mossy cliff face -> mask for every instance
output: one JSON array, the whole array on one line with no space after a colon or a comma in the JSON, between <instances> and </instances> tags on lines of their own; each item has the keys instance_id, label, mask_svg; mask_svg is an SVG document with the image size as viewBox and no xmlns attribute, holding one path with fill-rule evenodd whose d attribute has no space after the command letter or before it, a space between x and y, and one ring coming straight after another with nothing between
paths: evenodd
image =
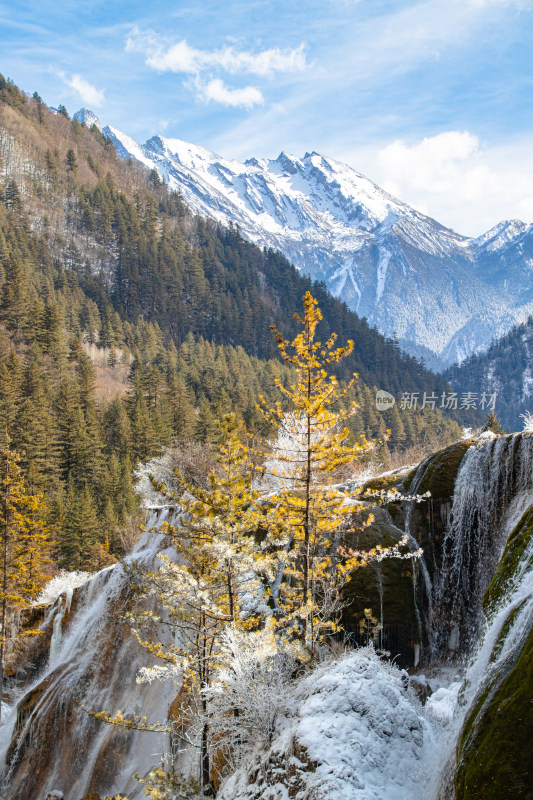
<instances>
[{"instance_id":1,"label":"mossy cliff face","mask_svg":"<svg viewBox=\"0 0 533 800\"><path fill-rule=\"evenodd\" d=\"M442 540L449 520L456 479L462 460L470 445L471 441L461 441L431 456L422 463L409 483L409 492L419 496L429 493L429 498L420 503L412 503L408 512L409 530L423 550L425 563L432 578L442 565L441 550Z\"/></svg>"},{"instance_id":2,"label":"mossy cliff face","mask_svg":"<svg viewBox=\"0 0 533 800\"><path fill-rule=\"evenodd\" d=\"M511 653L477 698L464 724L457 750L457 767L455 777L456 800L533 800L533 630L529 630L524 642ZM526 512L510 535L498 568L484 598L484 609L489 619L503 606L520 579L533 565L533 505ZM493 647L491 662L496 663L500 657L511 629L523 611L528 600L526 596L521 602L511 606Z\"/></svg>"},{"instance_id":3,"label":"mossy cliff face","mask_svg":"<svg viewBox=\"0 0 533 800\"><path fill-rule=\"evenodd\" d=\"M531 631L526 643L514 665L504 679L486 688L466 721L458 749L458 764L455 777L456 800L533 800L533 759L532 755L533 727L533 631Z\"/></svg>"},{"instance_id":4,"label":"mossy cliff face","mask_svg":"<svg viewBox=\"0 0 533 800\"><path fill-rule=\"evenodd\" d=\"M395 653L403 666L411 666L414 662L414 647L417 635L417 621L413 590L413 565L411 559L386 559L360 568L354 572L345 588L344 597L347 604L343 617L345 630L358 644L367 644L367 634L361 634L359 625L364 616L365 609L371 609L373 617L383 624L382 630L377 632L374 644ZM347 544L355 549L366 550L377 544L387 547L396 544L402 536L402 531L394 525L388 508L372 508L375 520L370 527L352 533L348 538ZM362 520L368 515L369 511L362 512Z\"/></svg>"},{"instance_id":5,"label":"mossy cliff face","mask_svg":"<svg viewBox=\"0 0 533 800\"><path fill-rule=\"evenodd\" d=\"M347 544L356 549L366 549L378 544L390 546L398 542L407 529L424 552L424 567L430 580L441 567L441 541L449 519L456 477L463 457L470 445L470 441L462 441L432 455L414 470L370 480L364 486L362 496L369 504L354 522L352 531L347 538ZM345 590L345 598L348 604L344 614L344 622L347 629L359 641L359 622L363 617L365 608L371 608L373 616L383 623L383 629L375 641L399 657L398 661L402 666L411 667L417 664L420 654L429 653L427 608L429 603L428 593L420 564L410 559L386 559L358 570L353 574ZM397 490L399 496L420 495L429 492L431 497L419 503L407 501L390 502L380 507L372 507L372 492ZM369 528L363 528L361 524L371 512L376 519Z\"/></svg>"},{"instance_id":6,"label":"mossy cliff face","mask_svg":"<svg viewBox=\"0 0 533 800\"><path fill-rule=\"evenodd\" d=\"M524 570L533 568L533 554L527 556L527 552L531 549L531 544L533 540L533 505L525 513L518 524L509 535L504 552L500 561L496 572L484 596L483 605L484 610L488 615L492 614L505 595L512 587L517 578L517 570Z\"/></svg>"}]
</instances>

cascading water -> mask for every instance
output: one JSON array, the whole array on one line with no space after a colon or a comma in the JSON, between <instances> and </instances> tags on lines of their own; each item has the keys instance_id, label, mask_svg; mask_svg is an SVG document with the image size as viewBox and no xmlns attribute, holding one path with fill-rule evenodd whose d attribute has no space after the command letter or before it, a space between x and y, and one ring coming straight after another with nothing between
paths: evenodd
<instances>
[{"instance_id":1,"label":"cascading water","mask_svg":"<svg viewBox=\"0 0 533 800\"><path fill-rule=\"evenodd\" d=\"M435 669L447 663L463 664L465 668L463 681L438 690L428 702L426 712L436 731L434 742L427 750L428 776L435 775L435 781L424 797L434 800L447 800L454 797L453 780L458 741L464 724L481 697L485 704L491 697L490 687L499 686L513 668L533 627L533 538L529 541L511 571L506 585L486 618L483 608L483 597L496 570L508 538L533 503L533 435L518 434L499 438L478 440L466 450L457 472L451 509L446 508L440 554L430 570L423 560L417 567L427 594L426 619L431 647L425 662ZM418 469L411 491L418 492L430 463L430 459ZM430 520L434 519L435 509L430 509ZM442 722L435 725L434 717Z\"/></svg>"},{"instance_id":2,"label":"cascading water","mask_svg":"<svg viewBox=\"0 0 533 800\"><path fill-rule=\"evenodd\" d=\"M423 544L425 553L417 565L417 612L425 617L423 621L428 644L424 662L448 660L456 663L466 659L477 643L483 622L482 598L496 568L507 538L525 508L532 502L533 486L533 436L517 434L510 436L481 439L469 446L462 458L457 472L451 506L449 501L428 501L425 525L429 528L428 541ZM418 493L434 464L434 456L421 464L412 482L411 493ZM412 503L407 512L407 530L415 537L417 508ZM434 529L436 518L442 524L438 535Z\"/></svg>"},{"instance_id":3,"label":"cascading water","mask_svg":"<svg viewBox=\"0 0 533 800\"><path fill-rule=\"evenodd\" d=\"M60 595L58 599L59 606L53 620L53 628L50 643L50 649L49 664L51 668L55 663L60 646L62 637L62 625L65 614L70 613L73 595L73 588L66 588Z\"/></svg>"},{"instance_id":4,"label":"cascading water","mask_svg":"<svg viewBox=\"0 0 533 800\"><path fill-rule=\"evenodd\" d=\"M448 700L450 711L450 723L437 739L431 759L434 765L436 778L432 793L428 795L429 800L444 800L454 796L453 781L457 745L465 722L476 707L488 703L495 690L512 671L533 628L533 536L517 563L503 594L491 613L466 671L460 692L456 692L454 687L448 690L440 690L438 700ZM501 755L503 761L507 754L503 751ZM530 506L533 499L530 495Z\"/></svg>"},{"instance_id":5,"label":"cascading water","mask_svg":"<svg viewBox=\"0 0 533 800\"><path fill-rule=\"evenodd\" d=\"M106 795L122 792L133 798L142 793L133 777L134 773L144 774L157 760L157 754L165 751L165 735L122 730L95 720L81 707L113 713L120 709L125 715L135 713L147 716L150 721L166 720L169 706L176 694L176 687L156 682L149 686L139 686L134 679L138 671L146 662L146 653L119 619L131 600L131 570L139 566L151 566L164 541L161 534L145 533L134 553L122 563L106 569L78 589L72 616L65 631L62 627L73 596L68 590L56 602L48 667L24 693L16 706L12 707L0 730L0 753L4 763L0 796L6 800L40 800L53 790L62 791L66 800L77 800L92 790ZM155 516L148 522L148 532L156 522ZM166 516L164 511L157 522L161 523Z\"/></svg>"},{"instance_id":6,"label":"cascading water","mask_svg":"<svg viewBox=\"0 0 533 800\"><path fill-rule=\"evenodd\" d=\"M469 448L463 459L456 481L450 523L447 528L442 545L442 564L434 589L434 605L439 609L440 621L434 620L433 643L437 652L452 651L469 652L476 643L482 621L482 598L495 570L509 534L526 506L530 504L533 490L533 437L525 434L478 442Z\"/></svg>"},{"instance_id":7,"label":"cascading water","mask_svg":"<svg viewBox=\"0 0 533 800\"><path fill-rule=\"evenodd\" d=\"M533 541L522 548L484 619L482 597L494 573L509 534L533 503L533 435L515 435L460 445L453 474L455 488L428 502L425 509L412 503L407 520L409 532L419 541L425 524L429 546L417 566L415 590L421 628L425 629L431 644L423 657L425 662L463 664L464 680L434 693L423 710L409 693L413 711L421 719L424 741L417 771L420 791L416 793L411 779L403 795L394 789L401 800L441 800L451 797L457 744L464 722L480 704L479 696L487 703L502 679L512 671L533 623ZM77 590L69 615L69 594L64 594L48 612L44 623L53 629L49 662L12 708L0 730L0 750L6 759L1 796L7 800L40 800L53 790L63 791L66 800L79 800L88 791L141 797L142 791L131 775L146 773L165 749L165 736L124 731L94 720L80 706L111 712L140 713L155 721L166 719L177 688L159 683L140 686L134 681L139 668L147 663L146 653L119 620L131 601L131 572L138 565L151 566L164 538L148 532L125 564L107 568ZM436 467L431 458L419 467L410 487L413 494L422 494L428 473ZM413 769L413 752L405 760L406 769ZM395 743L395 753L402 753L403 739ZM361 750L360 758L371 759L373 753ZM387 799L377 790L373 798ZM380 601L386 591L380 583ZM376 724L369 715L367 725Z\"/></svg>"}]
</instances>

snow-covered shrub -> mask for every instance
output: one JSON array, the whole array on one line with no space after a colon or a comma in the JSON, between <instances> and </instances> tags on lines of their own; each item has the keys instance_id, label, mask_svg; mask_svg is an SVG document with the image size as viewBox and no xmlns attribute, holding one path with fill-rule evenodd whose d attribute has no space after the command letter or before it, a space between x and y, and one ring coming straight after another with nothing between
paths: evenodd
<instances>
[{"instance_id":1,"label":"snow-covered shrub","mask_svg":"<svg viewBox=\"0 0 533 800\"><path fill-rule=\"evenodd\" d=\"M274 635L272 627L268 626L264 631L248 632L231 628L223 634L223 667L217 672L215 682L203 692L208 701L210 720L210 741L215 763L224 763L224 772L236 768L244 758L258 748L268 747L276 731L278 719L286 711L293 684L291 678L297 666L295 654Z\"/></svg>"},{"instance_id":2,"label":"snow-covered shrub","mask_svg":"<svg viewBox=\"0 0 533 800\"><path fill-rule=\"evenodd\" d=\"M134 471L135 481L134 490L141 497L143 506L168 504L169 500L155 488L152 477L157 484L163 484L170 493L175 492L178 496L180 491L174 469L178 469L186 480L200 485L207 489L207 478L215 463L213 455L208 446L198 443L190 443L183 446L167 448L162 455L142 464Z\"/></svg>"},{"instance_id":3,"label":"snow-covered shrub","mask_svg":"<svg viewBox=\"0 0 533 800\"><path fill-rule=\"evenodd\" d=\"M523 433L533 433L533 413L527 410L526 413L519 416L523 419Z\"/></svg>"},{"instance_id":4,"label":"snow-covered shrub","mask_svg":"<svg viewBox=\"0 0 533 800\"><path fill-rule=\"evenodd\" d=\"M36 605L53 603L62 592L69 589L73 589L77 588L86 582L92 577L92 573L81 571L73 571L61 570L60 574L51 579L46 585L41 593L36 599L35 604Z\"/></svg>"},{"instance_id":5,"label":"snow-covered shrub","mask_svg":"<svg viewBox=\"0 0 533 800\"><path fill-rule=\"evenodd\" d=\"M280 719L270 747L253 753L234 774L225 780L217 796L221 800L266 800L293 797L306 800L426 800L433 766L424 761L425 749L433 734L417 700L409 688L407 675L392 665L380 660L372 648L355 650L339 660L323 664L293 683L286 714Z\"/></svg>"}]
</instances>

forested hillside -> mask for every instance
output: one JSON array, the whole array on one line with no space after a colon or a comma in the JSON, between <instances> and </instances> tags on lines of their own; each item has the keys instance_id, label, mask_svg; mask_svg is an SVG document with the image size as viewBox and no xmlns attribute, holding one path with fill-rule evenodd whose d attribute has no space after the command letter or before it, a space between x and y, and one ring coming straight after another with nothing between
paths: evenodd
<instances>
[{"instance_id":1,"label":"forested hillside","mask_svg":"<svg viewBox=\"0 0 533 800\"><path fill-rule=\"evenodd\" d=\"M138 505L132 489L132 468L172 442L194 440L209 443L216 439L215 419L231 409L244 419L250 432L264 426L254 407L260 392L272 399L276 377L288 382L290 372L278 358L269 325L274 324L287 336L296 331L293 315L305 291L311 288L325 314L320 335L338 332L340 341L355 340L354 355L344 362L342 378L358 371L361 412L353 419L353 434L381 437L391 428L390 442L377 457L387 462L390 450L415 446L434 448L458 435L457 423L431 409L376 412L373 386L394 392L443 393L450 387L367 325L318 285L311 286L281 255L247 244L235 229L225 229L190 214L177 194L169 193L155 174L118 158L112 144L93 126L90 131L60 109L56 115L35 95L31 98L0 76L0 436L10 435L32 491L45 491L59 564L73 568L98 568L120 555Z\"/></svg>"},{"instance_id":2,"label":"forested hillside","mask_svg":"<svg viewBox=\"0 0 533 800\"><path fill-rule=\"evenodd\" d=\"M533 377L532 366L533 344L533 318L530 317L526 322L513 328L509 333L493 343L487 351L469 358L461 364L452 366L445 371L445 376L457 391L497 393L496 412L506 429L510 431L522 430L523 422L520 416L533 409Z\"/></svg>"}]
</instances>

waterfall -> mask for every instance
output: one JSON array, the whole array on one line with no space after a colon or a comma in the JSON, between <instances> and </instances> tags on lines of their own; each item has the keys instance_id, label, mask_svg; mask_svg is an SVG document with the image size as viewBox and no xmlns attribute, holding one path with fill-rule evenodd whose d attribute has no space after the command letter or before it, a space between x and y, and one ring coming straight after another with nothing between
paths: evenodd
<instances>
[{"instance_id":1,"label":"waterfall","mask_svg":"<svg viewBox=\"0 0 533 800\"><path fill-rule=\"evenodd\" d=\"M62 592L59 597L59 606L53 621L53 629L50 644L49 665L52 666L55 662L60 645L62 636L62 624L65 614L70 613L73 596L73 589L69 587Z\"/></svg>"},{"instance_id":2,"label":"waterfall","mask_svg":"<svg viewBox=\"0 0 533 800\"><path fill-rule=\"evenodd\" d=\"M422 710L405 682L405 700L421 720L418 792L406 784L401 800L444 800L451 797L457 745L466 719L513 668L533 624L533 541L526 543L515 553L490 605L482 599L501 558L508 537L533 503L533 435L519 434L460 445L460 458L455 458L453 498L444 493L424 504L409 503L405 523L413 539L427 534L429 544L423 558L415 562L414 591L421 644L425 631L434 668L441 666L454 683L437 689ZM0 729L0 756L5 764L0 791L3 800L41 800L54 791L63 793L65 800L78 800L92 790L102 795L125 794L132 800L142 797L142 790L132 776L145 774L169 745L165 735L126 731L94 720L81 708L147 715L149 721L165 720L178 687L157 682L141 686L134 681L139 668L147 663L147 655L120 620L133 603L132 575L137 567L153 567L157 551L166 546L164 535L150 532L151 527L166 520L169 510L153 514L136 549L123 563L103 570L73 592L64 591L46 613L43 625L52 630L48 663L21 693L17 704L8 711ZM418 493L442 454L437 454L420 465L410 487L414 495ZM384 581L381 572L377 572L381 621L383 617ZM360 741L365 741L364 727L382 723L366 714ZM372 755L362 747L360 756L369 771ZM406 754L405 769L413 768L413 752ZM395 752L401 753L405 741L399 737ZM190 753L182 756L181 766L194 757ZM427 652L419 657L428 664Z\"/></svg>"},{"instance_id":3,"label":"waterfall","mask_svg":"<svg viewBox=\"0 0 533 800\"><path fill-rule=\"evenodd\" d=\"M423 589L422 594L415 580L414 591L418 598L424 597L425 623L430 641L429 656L425 662L439 674L453 676L450 686L441 688L428 700L425 713L434 730L434 739L426 754L428 776L434 775L434 781L423 796L429 800L449 800L455 796L453 786L457 746L465 723L476 708L483 706L513 668L533 627L533 540L529 541L510 571L508 582L492 607L483 608L484 595L496 571L508 538L528 510L533 507L533 436L524 433L473 442L462 457L456 476L451 509L445 508L440 548L435 547L418 562L416 576ZM433 456L420 465L412 482L411 491L417 494L435 460ZM434 516L438 511L428 503L429 519L429 537L435 541ZM446 663L465 666L462 679L445 668ZM407 512L407 529L412 531L415 517L411 506Z\"/></svg>"},{"instance_id":4,"label":"waterfall","mask_svg":"<svg viewBox=\"0 0 533 800\"><path fill-rule=\"evenodd\" d=\"M533 537L523 552L515 568L505 592L491 613L467 668L459 693L454 685L447 690L439 690L440 700L446 700L446 692L453 714L449 726L437 737L431 760L436 768L434 772L436 779L432 792L428 794L428 800L445 800L454 796L452 784L455 766L457 744L465 722L477 704L490 698L490 688L493 684L500 685L513 668L533 627ZM431 697L427 707L431 713ZM530 506L533 498L529 495Z\"/></svg>"},{"instance_id":5,"label":"waterfall","mask_svg":"<svg viewBox=\"0 0 533 800\"><path fill-rule=\"evenodd\" d=\"M447 624L441 624L436 632L437 638L436 645L439 650L469 650L474 645L483 621L481 601L497 565L508 535L518 520L526 504L530 504L533 487L533 438L529 435L516 435L476 443L470 447L463 459L456 481L450 523L447 528L442 547L442 567L434 591L435 603L447 617ZM512 503L514 513L509 512Z\"/></svg>"},{"instance_id":6,"label":"waterfall","mask_svg":"<svg viewBox=\"0 0 533 800\"><path fill-rule=\"evenodd\" d=\"M160 516L153 515L137 548L124 562L101 571L77 590L76 601L65 630L64 621L72 600L72 592L64 592L55 607L48 668L24 692L17 705L11 708L0 730L0 763L5 763L0 785L0 794L4 800L41 800L54 790L63 792L65 800L77 800L90 791L106 794L127 793L130 798L143 795L132 773L145 774L166 748L165 735L122 730L95 720L86 713L81 706L97 711L145 714L150 721L166 720L169 706L176 694L176 687L156 682L149 686L139 686L134 680L139 668L147 662L147 655L120 619L132 599L131 571L140 566L152 567L157 551L164 545L164 536L149 532L152 526L163 521L167 515L164 510Z\"/></svg>"},{"instance_id":7,"label":"waterfall","mask_svg":"<svg viewBox=\"0 0 533 800\"><path fill-rule=\"evenodd\" d=\"M483 595L493 575L509 534L533 498L533 437L524 433L490 439L476 440L466 451L460 462L450 509L444 503L443 514L443 532L440 543L433 528L436 511L433 502L428 502L430 551L424 555L417 566L417 576L423 591L423 599L416 602L425 609L425 626L429 640L429 661L446 659L455 662L466 659L478 641L484 622L482 610ZM432 456L420 465L412 483L411 492L417 494L436 458ZM407 512L407 530L412 532L415 509L413 503Z\"/></svg>"}]
</instances>

